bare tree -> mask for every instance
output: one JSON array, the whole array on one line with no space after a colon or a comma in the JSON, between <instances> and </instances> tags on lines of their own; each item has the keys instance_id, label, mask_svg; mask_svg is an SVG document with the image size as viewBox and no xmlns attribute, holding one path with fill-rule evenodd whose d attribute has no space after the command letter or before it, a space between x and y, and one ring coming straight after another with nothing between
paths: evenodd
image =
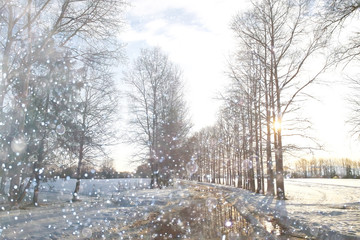
<instances>
[{"instance_id":1,"label":"bare tree","mask_svg":"<svg viewBox=\"0 0 360 240\"><path fill-rule=\"evenodd\" d=\"M359 60L360 50L359 32L353 29L352 25L359 25L360 1L345 0L341 1L324 1L321 11L320 10L323 23L323 28L329 32L329 37L336 32L340 32L342 37L347 36L341 40L341 45L338 49L334 50L335 54L339 57L338 61L346 61Z\"/></svg>"},{"instance_id":2,"label":"bare tree","mask_svg":"<svg viewBox=\"0 0 360 240\"><path fill-rule=\"evenodd\" d=\"M9 124L1 128L2 142L2 150L7 151L4 156L10 156L3 160L11 165L11 171L8 171L11 178L11 186L8 199L15 205L21 200L20 193L20 182L25 176L25 166L17 163L27 163L31 157L28 153L30 150L26 138L26 125L29 114L32 82L39 70L39 57L49 54L48 50L53 50L57 48L62 48L64 53L68 54L67 58L71 57L71 63L75 69L81 62L95 67L112 64L117 58L121 56L120 45L116 37L122 23L120 15L123 11L124 1L96 1L90 0L82 1L64 0L58 1L22 0L17 2L7 1L1 1L0 11L1 35L5 36L1 40L0 53L1 59L0 108L0 120ZM13 143L14 146L19 144L24 148L15 150L7 143ZM72 79L74 84L77 79ZM50 44L54 48L48 48Z\"/></svg>"},{"instance_id":3,"label":"bare tree","mask_svg":"<svg viewBox=\"0 0 360 240\"><path fill-rule=\"evenodd\" d=\"M115 144L117 139L116 130L112 127L116 120L118 95L112 77L112 73L105 74L105 70L100 72L84 67L84 71L82 71L82 79L80 91L75 103L77 107L72 114L75 117L71 120L67 118L69 128L69 132L64 140L73 139L69 142L74 146L68 146L71 151L76 154L78 159L76 172L77 180L74 192L73 201L78 200L82 173L82 167L85 161L89 162L93 165L96 165L96 160L105 159L109 157L107 147ZM68 143L63 142L64 146Z\"/></svg>"},{"instance_id":4,"label":"bare tree","mask_svg":"<svg viewBox=\"0 0 360 240\"><path fill-rule=\"evenodd\" d=\"M350 132L352 136L358 137L360 133L360 121L359 123L360 115L360 78L352 78L350 82L350 84L352 91L353 91L351 96L349 96L347 100L350 105L351 111L350 117L348 118L347 123L352 127L350 131Z\"/></svg>"},{"instance_id":5,"label":"bare tree","mask_svg":"<svg viewBox=\"0 0 360 240\"><path fill-rule=\"evenodd\" d=\"M246 13L237 15L232 23L232 27L241 41L241 44L247 48L259 49L257 56L266 71L263 76L269 87L267 87L270 105L273 110L272 116L273 120L273 131L276 166L276 185L277 195L279 199L285 199L283 160L283 137L281 125L284 117L289 110L296 99L303 91L307 87L315 81L320 73L321 73L330 65L326 58L316 72L309 76L301 75L301 70L305 68L310 59L324 48L326 41L324 38L324 29L314 24L309 16L309 2L300 0L291 2L280 0L272 1L268 0L258 1L253 3L253 8Z\"/></svg>"},{"instance_id":6,"label":"bare tree","mask_svg":"<svg viewBox=\"0 0 360 240\"><path fill-rule=\"evenodd\" d=\"M175 164L179 165L179 156L174 156L172 152L177 149L187 134L190 126L186 118L187 111L182 94L182 89L181 74L178 68L174 64L170 62L167 56L161 52L158 47L153 49L143 49L140 55L133 65L131 69L126 73L124 78L131 88L128 94L131 106L131 113L133 117L130 122L133 127L130 134L130 140L142 147L143 151L141 151L149 162L152 170L151 187L155 187L159 182L159 177L169 174L174 168Z\"/></svg>"},{"instance_id":7,"label":"bare tree","mask_svg":"<svg viewBox=\"0 0 360 240\"><path fill-rule=\"evenodd\" d=\"M345 63L345 67L350 63L357 64L360 59L360 38L359 31L358 31L352 27L359 24L360 1L355 1L345 0L343 1L325 1L324 7L325 13L322 15L324 23L324 28L329 30L333 34L335 32L339 33L343 38L341 42L341 46L334 50L334 54L338 57L337 59L338 63ZM349 85L352 90L351 96L347 99L351 108L351 114L347 122L352 126L351 133L353 136L359 134L359 108L360 104L359 99L360 81L358 72L356 72L354 76L349 77ZM345 68L341 69L346 72Z\"/></svg>"}]
</instances>

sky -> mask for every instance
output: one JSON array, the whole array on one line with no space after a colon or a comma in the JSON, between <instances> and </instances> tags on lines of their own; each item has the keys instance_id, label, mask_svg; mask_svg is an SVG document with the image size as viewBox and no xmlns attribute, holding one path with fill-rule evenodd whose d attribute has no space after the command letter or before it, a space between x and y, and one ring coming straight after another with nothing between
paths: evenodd
<instances>
[{"instance_id":1,"label":"sky","mask_svg":"<svg viewBox=\"0 0 360 240\"><path fill-rule=\"evenodd\" d=\"M138 55L141 48L160 47L169 58L183 70L183 77L185 84L185 98L189 107L190 116L196 130L214 123L220 103L216 98L229 82L226 76L227 62L232 52L236 47L236 40L230 26L232 18L238 13L247 9L249 5L248 0L131 0L126 13L126 25L119 37L125 44L125 49L128 61L121 66L121 70L125 70ZM326 147L327 151L315 153L320 157L347 157L356 158L360 155L358 142L350 139L348 132L348 128L345 124L347 114L344 98L348 91L342 83L343 77L340 72L335 75L331 73L332 84L327 86L318 86L311 89L312 93L316 95L317 100L312 100L307 103L306 113L313 122L313 133ZM120 171L129 171L134 169L135 165L131 163L132 157L135 148L126 144L121 144L114 149L112 156L115 161L116 168ZM122 125L125 130L128 117L126 100L122 100ZM121 80L121 73L117 77Z\"/></svg>"},{"instance_id":2,"label":"sky","mask_svg":"<svg viewBox=\"0 0 360 240\"><path fill-rule=\"evenodd\" d=\"M200 0L194 1L184 0L180 1L176 0L164 0L146 1L136 0L131 2L127 17L128 25L123 33L120 37L127 46L127 54L130 60L136 58L140 48L159 46L169 57L174 63L178 64L183 71L183 75L185 83L185 94L189 103L191 111L191 116L196 128L200 126L210 124L214 121L215 115L215 111L218 102L212 100L220 90L226 80L224 73L226 64L226 59L235 45L234 39L229 26L231 20L234 15L246 7L245 1L233 0L224 2L215 0L207 1ZM216 105L209 105L209 99Z\"/></svg>"}]
</instances>

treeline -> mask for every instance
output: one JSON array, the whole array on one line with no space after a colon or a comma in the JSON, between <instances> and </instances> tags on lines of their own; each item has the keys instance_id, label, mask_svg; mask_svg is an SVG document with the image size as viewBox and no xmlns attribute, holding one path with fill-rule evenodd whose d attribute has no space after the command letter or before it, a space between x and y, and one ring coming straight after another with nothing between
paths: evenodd
<instances>
[{"instance_id":1,"label":"treeline","mask_svg":"<svg viewBox=\"0 0 360 240\"><path fill-rule=\"evenodd\" d=\"M338 27L342 25L347 17L356 15L360 6L358 1L328 2L307 1L267 0L252 2L252 7L244 13L240 13L234 17L231 26L238 43L238 48L230 60L228 73L231 83L221 98L223 102L216 124L199 131L189 140L194 161L188 161L196 163L198 170L188 176L194 179L237 186L255 192L272 195L276 194L279 199L285 199L284 175L285 175L284 159L286 155L304 148L298 144L300 138L310 138L306 131L310 127L307 120L301 117L296 111L302 108L301 102L307 97L305 90L316 81L321 74L331 67L349 57L346 48L351 48L351 54L358 53L359 47L354 49L350 45L355 43L350 41L349 45L342 45L340 49L330 49L329 44ZM290 141L293 136L296 141ZM308 150L312 146L305 146ZM317 64L312 63L316 60Z\"/></svg>"},{"instance_id":2,"label":"treeline","mask_svg":"<svg viewBox=\"0 0 360 240\"><path fill-rule=\"evenodd\" d=\"M360 161L356 161L344 158L346 159L310 159L312 160L302 159L298 160L295 164L295 167L289 171L290 176L294 178L360 178Z\"/></svg>"},{"instance_id":3,"label":"treeline","mask_svg":"<svg viewBox=\"0 0 360 240\"><path fill-rule=\"evenodd\" d=\"M284 165L285 157L296 151L305 149L297 143L301 137L313 141L306 131L310 128L310 123L296 112L302 108L302 102L308 95L304 91L318 79L319 75L335 65L347 59L358 52L352 45L357 45L349 39L349 44L344 44L339 48L330 49L333 34L338 31L348 17L356 15L360 5L353 1L315 3L311 1L261 0L252 2L252 8L235 16L230 24L238 43L238 47L229 61L228 77L231 82L220 98L223 103L219 112L217 122L212 126L200 130L188 137L189 125L186 116L186 108L182 95L182 84L179 71L158 48L142 50L140 55L125 76L125 80L131 89L129 97L131 103L132 125L130 140L142 147L141 156L146 163L138 167L137 173L145 177L151 176L151 186L155 187L170 177L187 177L195 180L232 185L260 193L275 195L280 199L285 199L284 175L288 173ZM305 146L307 150L313 146ZM292 136L296 141L291 141Z\"/></svg>"},{"instance_id":4,"label":"treeline","mask_svg":"<svg viewBox=\"0 0 360 240\"><path fill-rule=\"evenodd\" d=\"M63 0L58 1L21 0L17 1L1 1L0 6L0 66L0 161L1 189L9 182L8 202L13 206L18 205L24 198L30 187L34 186L33 204L37 205L39 196L39 187L45 172L49 173L54 165L58 174L69 174L78 179L74 191L74 200L77 200L80 184L80 179L84 174L82 165L91 165L93 169L101 165L102 159L108 158L108 147L116 141L116 132L113 126L116 119L117 104L116 99L118 98L111 69L122 56L121 45L117 37L122 25L122 14L126 3L120 0L73 1Z\"/></svg>"}]
</instances>

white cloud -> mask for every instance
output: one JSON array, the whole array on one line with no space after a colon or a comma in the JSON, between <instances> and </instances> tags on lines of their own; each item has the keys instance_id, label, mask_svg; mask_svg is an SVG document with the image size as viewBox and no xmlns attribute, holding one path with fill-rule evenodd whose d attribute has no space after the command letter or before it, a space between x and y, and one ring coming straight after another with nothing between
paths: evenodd
<instances>
[{"instance_id":1,"label":"white cloud","mask_svg":"<svg viewBox=\"0 0 360 240\"><path fill-rule=\"evenodd\" d=\"M189 103L193 120L195 124L196 128L210 124L215 120L214 116L217 109L218 103L214 99L223 86L225 81L224 71L226 70L226 65L225 60L234 46L234 41L229 25L232 17L245 6L244 1L210 1L200 0L196 1L182 0L175 0L171 1L165 0L148 1L142 0L137 0L132 2L132 7L128 15L130 22L129 30L120 37L130 44L139 44L144 41L149 46L159 46L169 55L170 59L179 65L183 70L187 88L186 97Z\"/></svg>"}]
</instances>

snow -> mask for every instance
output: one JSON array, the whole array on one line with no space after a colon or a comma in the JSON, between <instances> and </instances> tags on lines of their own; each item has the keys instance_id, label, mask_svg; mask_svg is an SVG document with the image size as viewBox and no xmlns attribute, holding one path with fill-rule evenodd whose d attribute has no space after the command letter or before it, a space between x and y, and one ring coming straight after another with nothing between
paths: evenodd
<instances>
[{"instance_id":1,"label":"snow","mask_svg":"<svg viewBox=\"0 0 360 240\"><path fill-rule=\"evenodd\" d=\"M238 209L245 208L252 214L269 215L273 215L281 225L288 229L296 236L300 233L317 239L360 239L360 179L285 179L285 189L288 200L281 201L269 196L264 196L259 194L251 193L245 190L219 185L212 185L225 191L230 191L226 199L235 205Z\"/></svg>"},{"instance_id":2,"label":"snow","mask_svg":"<svg viewBox=\"0 0 360 240\"><path fill-rule=\"evenodd\" d=\"M210 233L218 234L214 239L236 239L240 231L236 232L237 222L223 217L215 218L220 213L211 214L220 204L225 217L230 213L240 218L231 206L235 206L239 213L254 227L245 234L257 234L261 237L279 235L279 225L290 239L307 236L319 239L360 239L360 180L350 179L286 179L285 185L288 200L280 201L268 196L252 193L245 190L227 186L187 181L178 181L171 187L164 189L148 189L150 179L81 180L80 202L71 202L72 194L76 179L43 183L40 195L41 201L40 207L33 207L25 204L18 209L8 210L4 196L0 206L0 238L11 239L102 239L164 239L179 236L195 239L208 239ZM223 221L222 225L214 225L219 219ZM278 224L274 228L274 221Z\"/></svg>"},{"instance_id":3,"label":"snow","mask_svg":"<svg viewBox=\"0 0 360 240\"><path fill-rule=\"evenodd\" d=\"M360 179L302 179L300 180L287 180L286 184L289 201L287 201L285 206L288 213L292 218L303 221L316 236L319 229L324 228L332 231L339 235L350 236L360 238Z\"/></svg>"},{"instance_id":4,"label":"snow","mask_svg":"<svg viewBox=\"0 0 360 240\"><path fill-rule=\"evenodd\" d=\"M47 182L42 184L40 195L40 207L33 207L26 205L16 210L8 210L6 207L5 197L2 197L0 217L0 236L9 239L72 239L81 238L89 236L89 235L100 239L104 232L109 232L110 227L115 223L126 223L136 216L129 206L134 206L132 199L135 193L141 193L146 198L150 198L148 187L151 180L144 179L81 180L81 188L79 193L81 201L76 203L71 202L72 196L76 181L74 178L69 180L58 180L54 182ZM142 208L148 208L147 204L141 204L142 198L137 198L137 208L138 212ZM122 209L125 204L128 208Z\"/></svg>"}]
</instances>

